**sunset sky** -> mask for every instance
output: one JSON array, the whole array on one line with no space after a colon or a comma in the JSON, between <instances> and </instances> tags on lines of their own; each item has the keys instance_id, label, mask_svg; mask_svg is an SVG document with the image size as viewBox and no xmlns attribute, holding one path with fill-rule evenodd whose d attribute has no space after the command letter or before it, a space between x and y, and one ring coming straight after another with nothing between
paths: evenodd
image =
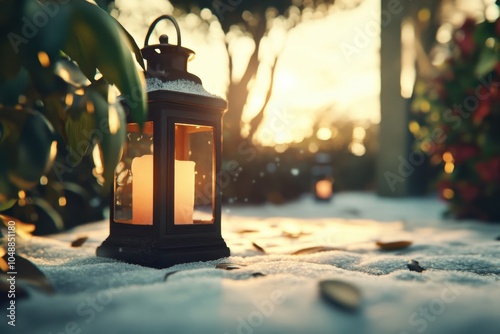
<instances>
[{"instance_id":1,"label":"sunset sky","mask_svg":"<svg viewBox=\"0 0 500 334\"><path fill-rule=\"evenodd\" d=\"M274 137L256 135L264 145L297 142L312 134L312 127L321 114L320 124L328 125L337 119L347 118L378 123L380 118L378 95L380 90L379 79L379 50L380 44L378 26L379 0L365 0L358 8L344 11L332 10L326 17L305 21L288 32L278 28L273 28L268 39L263 41L261 57L270 64L276 52L280 54L276 71L275 85L262 127L269 127L276 114L286 114L286 120L294 120L287 124L286 131L275 131ZM224 35L217 21L206 30L200 29L199 18L191 14L178 19L181 27L182 45L195 51L197 56L189 65L189 71L199 76L202 80L205 88L211 92L224 97L228 81L227 56L224 44ZM148 1L147 6L138 1L115 1L121 11L118 19L134 37L138 45L142 47L148 25L159 15L172 13L173 7L165 0ZM269 83L269 66L263 66L259 71L243 116L247 122L260 108ZM250 39L240 38L237 42L236 74L241 73L254 46ZM166 33L172 36L171 42L175 42L173 26L167 22L158 24L156 30L159 34ZM158 43L158 34L153 34L150 44Z\"/></svg>"}]
</instances>

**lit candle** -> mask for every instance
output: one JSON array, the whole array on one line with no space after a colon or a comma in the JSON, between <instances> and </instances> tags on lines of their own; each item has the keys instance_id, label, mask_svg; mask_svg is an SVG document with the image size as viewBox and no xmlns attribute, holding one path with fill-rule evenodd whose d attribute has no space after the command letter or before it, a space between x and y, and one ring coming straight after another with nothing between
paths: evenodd
<instances>
[{"instance_id":1,"label":"lit candle","mask_svg":"<svg viewBox=\"0 0 500 334\"><path fill-rule=\"evenodd\" d=\"M174 220L175 224L193 224L194 199L195 193L195 162L191 161L185 161L175 160L174 203Z\"/></svg>"},{"instance_id":2,"label":"lit candle","mask_svg":"<svg viewBox=\"0 0 500 334\"><path fill-rule=\"evenodd\" d=\"M153 155L144 155L140 157L134 158L131 165L133 181L132 186L132 224L147 225L153 225Z\"/></svg>"},{"instance_id":3,"label":"lit candle","mask_svg":"<svg viewBox=\"0 0 500 334\"><path fill-rule=\"evenodd\" d=\"M148 225L153 225L153 155L144 155L133 159L131 168L133 177L132 216L131 224ZM195 162L191 161L183 161L175 160L174 202L174 218L175 224L193 224L194 199L195 191Z\"/></svg>"}]
</instances>

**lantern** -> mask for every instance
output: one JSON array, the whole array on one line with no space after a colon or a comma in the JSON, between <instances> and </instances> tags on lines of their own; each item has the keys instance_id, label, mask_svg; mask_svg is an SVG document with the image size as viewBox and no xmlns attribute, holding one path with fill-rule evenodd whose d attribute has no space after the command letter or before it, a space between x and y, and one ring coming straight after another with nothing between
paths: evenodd
<instances>
[{"instance_id":1,"label":"lantern","mask_svg":"<svg viewBox=\"0 0 500 334\"><path fill-rule=\"evenodd\" d=\"M142 129L135 123L127 123L127 137L121 160L116 168L110 215L110 235L97 250L97 256L109 257L132 263L161 268L185 262L213 260L229 255L229 250L221 235L221 196L218 179L221 164L222 116L227 106L226 101L207 93L201 85L201 80L187 71L187 63L194 55L193 51L181 46L180 30L175 19L165 14L156 19L149 28L142 53L147 63L146 79L161 89L148 92L148 102L149 116ZM148 45L149 38L156 24L163 19L171 20L177 30L177 45L168 44L168 38L165 34L160 37L160 44Z\"/></svg>"},{"instance_id":2,"label":"lantern","mask_svg":"<svg viewBox=\"0 0 500 334\"><path fill-rule=\"evenodd\" d=\"M315 164L311 169L313 185L313 192L315 200L322 202L329 202L333 195L333 189L334 179L332 175L333 173L333 169L331 165L331 158L329 154L323 153L318 153L315 157Z\"/></svg>"}]
</instances>

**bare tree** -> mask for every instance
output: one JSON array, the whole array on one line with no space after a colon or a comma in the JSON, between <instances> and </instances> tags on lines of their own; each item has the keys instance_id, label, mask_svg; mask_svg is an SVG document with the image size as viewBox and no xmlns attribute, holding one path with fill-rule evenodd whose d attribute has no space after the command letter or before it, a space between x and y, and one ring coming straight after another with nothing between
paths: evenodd
<instances>
[{"instance_id":1,"label":"bare tree","mask_svg":"<svg viewBox=\"0 0 500 334\"><path fill-rule=\"evenodd\" d=\"M233 79L234 65L234 60L230 51L230 41L226 38L226 48L228 53L230 82L228 86L227 95L229 106L229 111L224 118L225 153L231 155L237 148L243 139L241 133L242 114L250 92L249 87L250 82L255 78L259 67L263 66L259 59L259 52L261 48L261 42L268 34L275 19L284 19L285 26L288 31L308 17L319 16L326 13L330 7L335 4L335 0L273 0L269 1L229 0L210 0L190 1L173 0L169 1L178 9L187 12L200 13L201 9L208 8L217 17L226 36L233 29L237 29L252 38L255 46L242 77L237 81ZM269 86L263 103L259 111L249 123L249 133L248 137L250 140L264 118L264 112L270 99L274 83L274 74L279 58L279 52L269 66L270 70ZM362 0L337 0L336 6L346 8L355 6Z\"/></svg>"}]
</instances>

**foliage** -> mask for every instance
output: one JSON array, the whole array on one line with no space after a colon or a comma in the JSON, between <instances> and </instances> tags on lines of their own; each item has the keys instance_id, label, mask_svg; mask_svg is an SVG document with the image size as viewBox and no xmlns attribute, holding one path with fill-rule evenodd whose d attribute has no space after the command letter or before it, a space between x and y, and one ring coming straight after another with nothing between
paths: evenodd
<instances>
[{"instance_id":1,"label":"foliage","mask_svg":"<svg viewBox=\"0 0 500 334\"><path fill-rule=\"evenodd\" d=\"M412 108L424 116L425 123L409 125L419 138L419 147L431 157L430 161L441 166L442 171L438 186L440 196L449 203L449 210L452 215L461 218L477 218L485 220L500 221L500 212L497 207L500 202L500 19L495 22L483 21L477 25L472 19L468 19L454 34L451 56L446 62L435 79L426 87L421 83L417 87L417 95Z\"/></svg>"},{"instance_id":2,"label":"foliage","mask_svg":"<svg viewBox=\"0 0 500 334\"><path fill-rule=\"evenodd\" d=\"M140 51L124 28L105 11L92 3L82 0L7 0L0 3L0 206L4 209L14 204L16 198L21 197L16 206L26 207L17 212L30 216L27 204L31 205L35 216L60 214L49 205L55 201L63 208L68 200L64 194L78 193L82 196L84 182L75 177L76 172L82 172L82 168L89 174L93 170L104 192L109 191L115 166L118 161L125 134L125 114L110 85L114 85L119 90L135 121L142 124L146 116L146 103L142 75L136 68L136 63L132 56L132 50L140 64L144 68ZM38 194L45 191L51 194L44 198L30 198L29 194ZM71 184L64 183L63 175L72 174L75 182ZM88 196L97 195L98 189L92 186L94 190ZM44 190L39 187L40 180L44 180ZM61 219L56 217L50 220L55 224ZM92 151L94 159L93 163L88 156ZM99 1L104 5L110 1Z\"/></svg>"}]
</instances>

